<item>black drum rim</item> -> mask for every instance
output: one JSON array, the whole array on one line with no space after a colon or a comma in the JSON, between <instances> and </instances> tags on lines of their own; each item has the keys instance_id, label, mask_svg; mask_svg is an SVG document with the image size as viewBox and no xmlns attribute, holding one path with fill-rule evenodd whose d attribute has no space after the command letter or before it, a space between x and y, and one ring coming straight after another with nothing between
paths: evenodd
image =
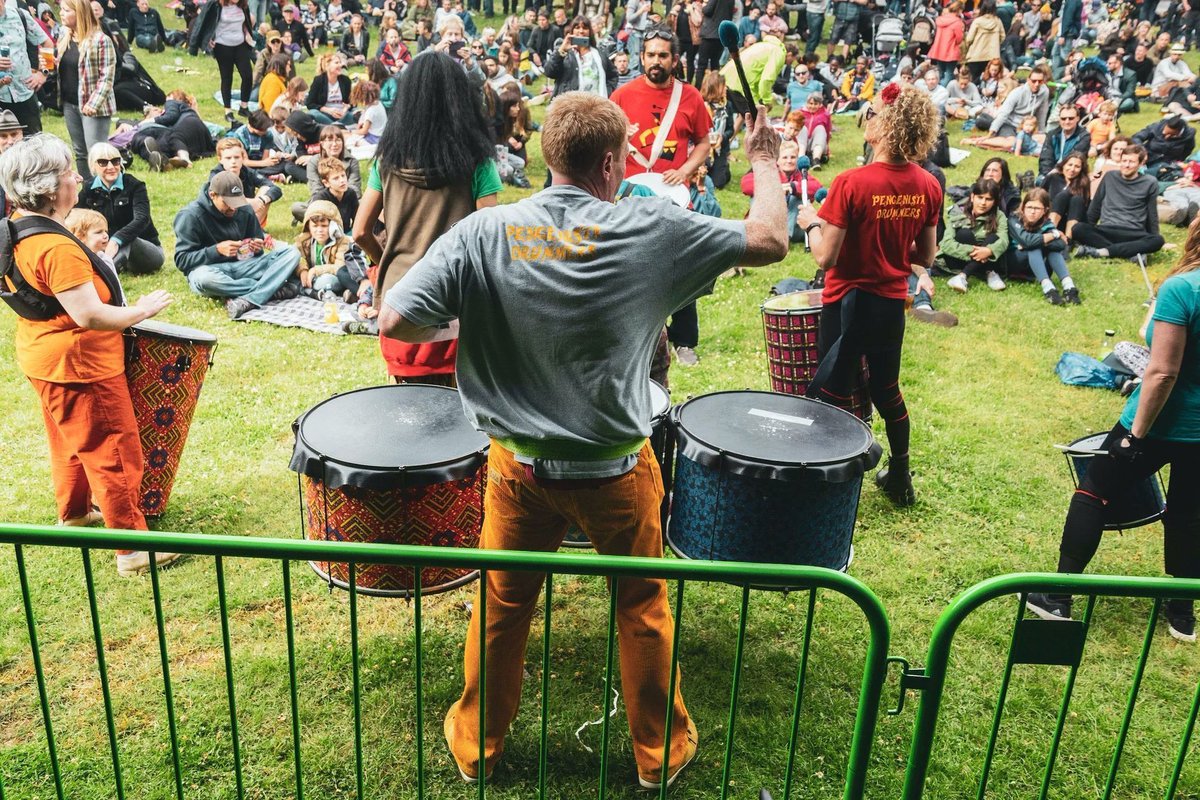
<instances>
[{"instance_id":1,"label":"black drum rim","mask_svg":"<svg viewBox=\"0 0 1200 800\"><path fill-rule=\"evenodd\" d=\"M754 475L756 466L776 469L776 479L785 481L802 479L806 476L818 477L829 482L840 483L855 479L878 464L882 456L882 447L875 439L869 425L852 413L828 404L821 405L845 415L867 431L867 448L842 458L805 462L770 459L731 450L724 450L686 428L682 420L682 415L691 403L722 395L754 393L795 399L796 395L766 390L749 390L724 390L697 396L671 408L669 422L675 435L677 456L681 455L709 468L718 463L733 474Z\"/></svg>"},{"instance_id":2,"label":"black drum rim","mask_svg":"<svg viewBox=\"0 0 1200 800\"><path fill-rule=\"evenodd\" d=\"M140 336L149 336L165 338L174 341L185 342L198 345L215 345L218 341L218 337L205 331L188 326L184 326L153 319L146 319L126 329L129 334L135 337ZM176 331L187 331L187 334L182 334ZM168 329L166 330L160 329L160 326Z\"/></svg>"},{"instance_id":3,"label":"black drum rim","mask_svg":"<svg viewBox=\"0 0 1200 800\"><path fill-rule=\"evenodd\" d=\"M358 393L391 389L400 389L407 385L380 385L360 388L332 395L308 409L293 422L293 429L296 440L289 468L312 479L320 481L330 489L348 485L358 488L374 488L378 487L343 483L332 485L325 483L328 476L323 464L333 464L381 476L394 475L396 480L388 483L389 488L401 488L436 484L468 478L475 474L487 461L490 443L486 443L479 449L460 456L439 461L430 461L414 466L388 466L370 465L326 455L315 448L304 435L304 422L314 413L330 402ZM308 469L296 464L301 444L306 452L317 454L318 459L304 459L305 464L316 465ZM408 384L423 389L439 390L459 395L455 388L424 384Z\"/></svg>"}]
</instances>

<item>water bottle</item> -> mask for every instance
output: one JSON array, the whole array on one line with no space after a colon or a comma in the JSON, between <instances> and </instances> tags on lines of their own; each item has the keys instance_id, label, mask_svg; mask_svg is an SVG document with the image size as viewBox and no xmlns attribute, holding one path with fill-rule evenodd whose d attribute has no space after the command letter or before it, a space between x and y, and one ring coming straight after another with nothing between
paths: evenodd
<instances>
[{"instance_id":1,"label":"water bottle","mask_svg":"<svg viewBox=\"0 0 1200 800\"><path fill-rule=\"evenodd\" d=\"M10 72L6 71L0 71L0 86L6 86L12 83L12 77ZM0 46L0 57L6 58L10 58L11 49L7 46Z\"/></svg>"},{"instance_id":2,"label":"water bottle","mask_svg":"<svg viewBox=\"0 0 1200 800\"><path fill-rule=\"evenodd\" d=\"M1113 339L1116 334L1115 330L1106 329L1104 335L1099 356L1099 360L1104 360L1107 356L1111 354L1113 349Z\"/></svg>"}]
</instances>

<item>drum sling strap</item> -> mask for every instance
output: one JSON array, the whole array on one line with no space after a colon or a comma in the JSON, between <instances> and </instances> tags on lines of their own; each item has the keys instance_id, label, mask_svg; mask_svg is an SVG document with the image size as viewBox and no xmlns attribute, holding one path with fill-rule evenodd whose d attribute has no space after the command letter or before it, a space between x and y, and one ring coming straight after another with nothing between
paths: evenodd
<instances>
[{"instance_id":1,"label":"drum sling strap","mask_svg":"<svg viewBox=\"0 0 1200 800\"><path fill-rule=\"evenodd\" d=\"M820 359L817 370L809 384L805 394L807 398L818 399L817 396L829 380L841 356L840 352L848 331L853 323L856 309L857 289L852 289L841 299L841 318L840 333L838 338Z\"/></svg>"},{"instance_id":2,"label":"drum sling strap","mask_svg":"<svg viewBox=\"0 0 1200 800\"><path fill-rule=\"evenodd\" d=\"M109 303L116 306L124 306L124 294L115 270L92 252L63 226L54 220L41 216L30 216L17 219L6 218L0 221L0 297L20 317L34 321L46 321L64 313L63 307L54 296L41 293L29 284L15 263L14 248L17 243L33 236L44 234L59 234L75 242L88 257L94 272L100 276L111 295Z\"/></svg>"}]
</instances>

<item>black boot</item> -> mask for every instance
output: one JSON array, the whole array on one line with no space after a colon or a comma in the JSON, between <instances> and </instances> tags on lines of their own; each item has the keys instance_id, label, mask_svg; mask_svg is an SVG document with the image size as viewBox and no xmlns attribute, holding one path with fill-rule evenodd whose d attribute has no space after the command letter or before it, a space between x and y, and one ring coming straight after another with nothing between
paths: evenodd
<instances>
[{"instance_id":1,"label":"black boot","mask_svg":"<svg viewBox=\"0 0 1200 800\"><path fill-rule=\"evenodd\" d=\"M880 470L875 477L876 484L892 501L895 505L903 507L912 506L915 502L915 494L909 469L909 455L889 457L888 466Z\"/></svg>"}]
</instances>

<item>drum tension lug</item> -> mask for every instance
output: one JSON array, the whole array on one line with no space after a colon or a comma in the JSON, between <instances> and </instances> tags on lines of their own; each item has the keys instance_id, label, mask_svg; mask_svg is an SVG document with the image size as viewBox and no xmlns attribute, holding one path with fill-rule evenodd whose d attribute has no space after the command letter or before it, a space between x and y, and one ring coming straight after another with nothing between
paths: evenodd
<instances>
[{"instance_id":1,"label":"drum tension lug","mask_svg":"<svg viewBox=\"0 0 1200 800\"><path fill-rule=\"evenodd\" d=\"M896 708L887 710L887 716L896 716L903 712L907 690L922 691L932 685L932 680L926 673L924 668L911 668L906 658L898 656L889 656L886 661L888 665L897 664L901 666L898 702Z\"/></svg>"}]
</instances>

